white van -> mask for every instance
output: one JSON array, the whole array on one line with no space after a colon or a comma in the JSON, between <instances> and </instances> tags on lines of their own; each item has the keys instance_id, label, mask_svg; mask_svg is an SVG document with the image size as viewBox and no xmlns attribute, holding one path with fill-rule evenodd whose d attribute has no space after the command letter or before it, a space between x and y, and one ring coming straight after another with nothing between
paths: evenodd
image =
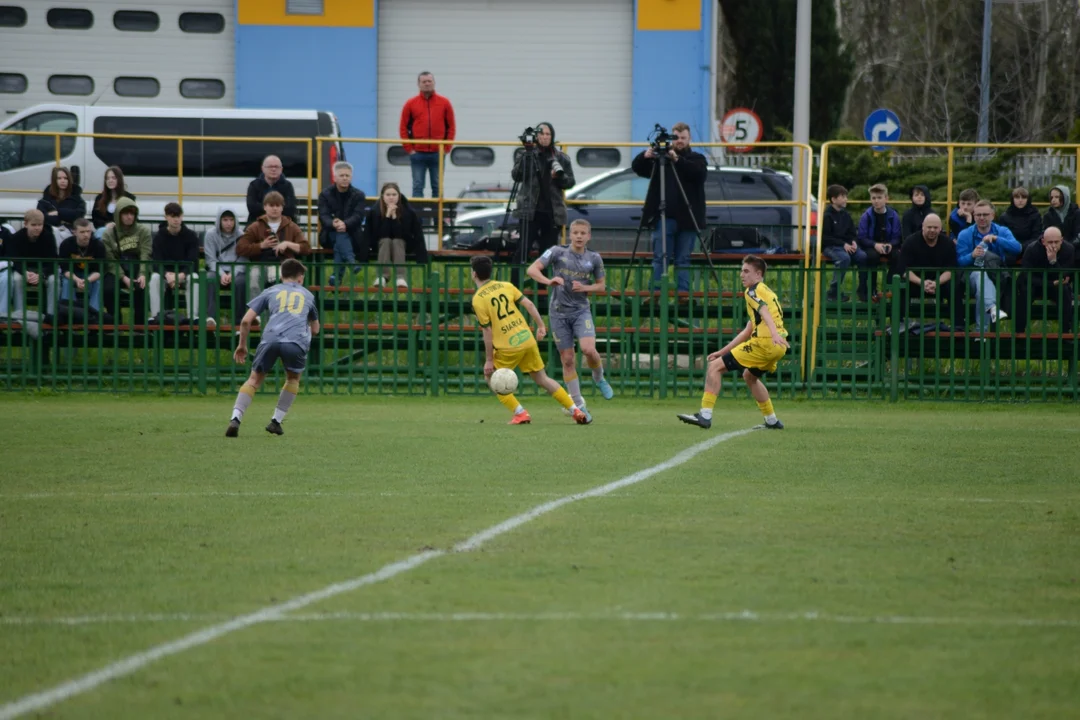
<instances>
[{"instance_id":1,"label":"white van","mask_svg":"<svg viewBox=\"0 0 1080 720\"><path fill-rule=\"evenodd\" d=\"M183 141L183 198L178 198L177 140L135 140L114 138L62 137L61 142L61 164L69 168L81 188L89 211L97 194L102 190L105 171L111 164L121 167L128 191L136 195L141 218L149 222L163 219L165 204L181 199L187 223L214 223L220 206L231 208L242 223L247 217L245 195L249 182L260 174L262 158L271 153L281 157L285 175L294 185L301 217L307 217L307 144L276 142ZM25 110L7 120L2 130L112 134L298 138L340 137L337 119L331 112L308 110L118 107L42 104ZM56 137L0 134L0 218L20 219L27 209L35 207L56 160ZM328 177L333 163L345 159L341 143L323 143L323 174ZM312 168L311 198L314 203L318 195L316 163Z\"/></svg>"}]
</instances>

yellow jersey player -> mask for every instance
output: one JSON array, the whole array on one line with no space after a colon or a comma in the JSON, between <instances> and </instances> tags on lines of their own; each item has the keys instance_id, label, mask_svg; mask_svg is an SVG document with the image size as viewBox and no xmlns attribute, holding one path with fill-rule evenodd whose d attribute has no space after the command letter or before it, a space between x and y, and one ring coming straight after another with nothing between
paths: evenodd
<instances>
[{"instance_id":1,"label":"yellow jersey player","mask_svg":"<svg viewBox=\"0 0 1080 720\"><path fill-rule=\"evenodd\" d=\"M543 320L534 304L511 283L492 280L493 263L490 257L478 256L471 259L472 278L477 288L472 300L472 305L482 332L485 349L484 375L487 382L495 370L520 368L570 412L577 424L586 424L587 417L574 403L567 391L547 375L538 349L537 338L542 340L547 332ZM530 414L519 404L514 394L497 396L501 403L514 414L509 424L526 424L531 422ZM535 338L517 303L527 311L538 327Z\"/></svg>"},{"instance_id":2,"label":"yellow jersey player","mask_svg":"<svg viewBox=\"0 0 1080 720\"><path fill-rule=\"evenodd\" d=\"M751 255L744 258L740 274L749 320L745 328L730 342L721 349L709 355L701 410L694 414L680 414L676 416L683 422L707 429L711 427L712 414L721 386L722 372L726 371L742 371L742 376L765 418L764 427L768 429L783 429L783 424L777 419L767 390L760 378L767 372L775 372L778 362L790 347L784 327L782 309L775 293L764 284L763 280L767 265L760 257Z\"/></svg>"}]
</instances>

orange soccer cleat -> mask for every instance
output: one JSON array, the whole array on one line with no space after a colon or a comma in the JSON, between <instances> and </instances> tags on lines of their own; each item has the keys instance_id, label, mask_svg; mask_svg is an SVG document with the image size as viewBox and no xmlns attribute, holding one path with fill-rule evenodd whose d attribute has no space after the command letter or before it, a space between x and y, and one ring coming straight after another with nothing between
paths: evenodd
<instances>
[{"instance_id":1,"label":"orange soccer cleat","mask_svg":"<svg viewBox=\"0 0 1080 720\"><path fill-rule=\"evenodd\" d=\"M572 416L575 422L580 425L590 424L592 418L579 408L575 407L572 411Z\"/></svg>"},{"instance_id":2,"label":"orange soccer cleat","mask_svg":"<svg viewBox=\"0 0 1080 720\"><path fill-rule=\"evenodd\" d=\"M527 424L531 423L531 417L526 410L522 410L520 413L516 413L508 424L513 425L523 424Z\"/></svg>"}]
</instances>

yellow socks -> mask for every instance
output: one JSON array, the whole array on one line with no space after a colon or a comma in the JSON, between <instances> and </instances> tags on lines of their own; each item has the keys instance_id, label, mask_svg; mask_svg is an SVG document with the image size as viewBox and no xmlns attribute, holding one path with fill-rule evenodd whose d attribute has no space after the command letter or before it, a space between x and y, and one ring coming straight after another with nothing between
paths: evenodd
<instances>
[{"instance_id":1,"label":"yellow socks","mask_svg":"<svg viewBox=\"0 0 1080 720\"><path fill-rule=\"evenodd\" d=\"M702 399L702 407L700 412L701 416L707 419L711 419L713 413L713 409L717 401L717 397L715 394L708 392L704 392Z\"/></svg>"},{"instance_id":2,"label":"yellow socks","mask_svg":"<svg viewBox=\"0 0 1080 720\"><path fill-rule=\"evenodd\" d=\"M512 413L516 413L520 406L514 394L510 394L508 395L497 395L498 401Z\"/></svg>"},{"instance_id":3,"label":"yellow socks","mask_svg":"<svg viewBox=\"0 0 1080 720\"><path fill-rule=\"evenodd\" d=\"M770 398L764 402L758 402L757 405L762 413L764 417L774 416L774 408Z\"/></svg>"},{"instance_id":4,"label":"yellow socks","mask_svg":"<svg viewBox=\"0 0 1080 720\"><path fill-rule=\"evenodd\" d=\"M552 394L552 397L566 409L571 409L575 407L573 400L564 388L559 387L559 389Z\"/></svg>"}]
</instances>

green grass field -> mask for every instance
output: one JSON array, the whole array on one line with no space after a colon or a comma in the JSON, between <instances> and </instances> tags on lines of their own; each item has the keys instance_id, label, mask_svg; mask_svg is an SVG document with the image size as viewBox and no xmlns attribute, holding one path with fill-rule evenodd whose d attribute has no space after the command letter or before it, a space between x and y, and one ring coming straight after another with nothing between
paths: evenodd
<instances>
[{"instance_id":1,"label":"green grass field","mask_svg":"<svg viewBox=\"0 0 1080 720\"><path fill-rule=\"evenodd\" d=\"M784 432L753 431L702 449L698 444L761 422L751 400L721 400L711 432L683 426L673 416L696 403L593 400L594 425L577 427L549 399L529 398L532 426L508 427L506 412L494 399L298 398L281 438L264 433L273 397L257 397L237 441L223 438L232 398L44 397L0 395L5 427L0 492L0 715L60 718L552 718L1058 718L1075 717L1080 700L1080 436L1075 405L1043 407L909 404L777 403ZM673 466L606 494L560 505L463 552L467 539L541 505L634 475L674 458ZM113 680L64 684L184 637L185 644L155 661L141 655ZM283 611L252 614L410 559L411 563ZM18 702L59 686L36 710Z\"/></svg>"}]
</instances>

